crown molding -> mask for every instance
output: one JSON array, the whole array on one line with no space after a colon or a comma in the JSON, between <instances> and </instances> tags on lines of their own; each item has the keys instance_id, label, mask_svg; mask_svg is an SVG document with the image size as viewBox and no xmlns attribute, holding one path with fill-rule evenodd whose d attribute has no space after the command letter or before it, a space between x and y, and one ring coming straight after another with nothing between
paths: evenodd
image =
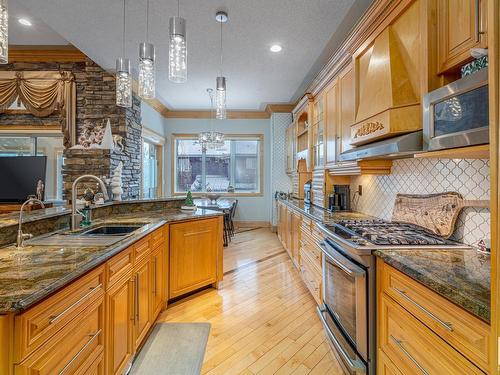
<instances>
[{"instance_id":1,"label":"crown molding","mask_svg":"<svg viewBox=\"0 0 500 375\"><path fill-rule=\"evenodd\" d=\"M9 45L9 63L22 62L84 62L88 57L83 52L72 46L31 46Z\"/></svg>"},{"instance_id":2,"label":"crown molding","mask_svg":"<svg viewBox=\"0 0 500 375\"><path fill-rule=\"evenodd\" d=\"M188 119L209 119L213 117L213 112L204 110L199 111L195 110L177 111L173 111L171 110L167 112L165 117L169 118ZM270 115L267 111L249 111L227 110L227 119L269 119Z\"/></svg>"},{"instance_id":3,"label":"crown molding","mask_svg":"<svg viewBox=\"0 0 500 375\"><path fill-rule=\"evenodd\" d=\"M295 107L296 105L297 104L281 103L276 103L274 104L268 104L265 109L265 110L270 116L274 113L291 113Z\"/></svg>"}]
</instances>

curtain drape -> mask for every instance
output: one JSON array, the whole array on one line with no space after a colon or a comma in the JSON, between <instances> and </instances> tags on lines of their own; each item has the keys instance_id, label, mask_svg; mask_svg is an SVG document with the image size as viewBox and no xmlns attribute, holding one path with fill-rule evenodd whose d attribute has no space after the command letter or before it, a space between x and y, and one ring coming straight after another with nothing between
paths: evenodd
<instances>
[{"instance_id":1,"label":"curtain drape","mask_svg":"<svg viewBox=\"0 0 500 375\"><path fill-rule=\"evenodd\" d=\"M61 125L64 136L64 145L66 148L70 147L74 144L75 140L76 102L76 88L73 74L67 71L57 72L27 71L2 71L0 74L0 113L4 113L9 107L18 97L28 111L35 116L40 117L46 117L56 112L60 113L61 119Z\"/></svg>"}]
</instances>

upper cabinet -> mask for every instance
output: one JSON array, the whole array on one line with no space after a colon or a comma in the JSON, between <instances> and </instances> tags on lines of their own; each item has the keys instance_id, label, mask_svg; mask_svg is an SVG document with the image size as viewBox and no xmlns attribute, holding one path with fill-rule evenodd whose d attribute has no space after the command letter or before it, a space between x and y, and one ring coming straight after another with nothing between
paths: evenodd
<instances>
[{"instance_id":1,"label":"upper cabinet","mask_svg":"<svg viewBox=\"0 0 500 375\"><path fill-rule=\"evenodd\" d=\"M438 41L438 69L439 73L444 73L451 70L455 70L472 59L470 52L472 48L480 47L487 48L487 16L487 0L439 0L437 5Z\"/></svg>"},{"instance_id":2,"label":"upper cabinet","mask_svg":"<svg viewBox=\"0 0 500 375\"><path fill-rule=\"evenodd\" d=\"M355 88L357 100L356 107L355 123L351 128L351 145L360 145L381 139L421 129L422 125L420 104L421 92L420 85L421 73L421 27L419 2L416 1L377 35L366 43L356 52L354 62Z\"/></svg>"},{"instance_id":3,"label":"upper cabinet","mask_svg":"<svg viewBox=\"0 0 500 375\"><path fill-rule=\"evenodd\" d=\"M338 154L337 147L339 116L340 111L339 110L338 80L334 78L333 82L328 85L324 91L325 100L324 101L325 105L324 114L325 112L326 146L326 166L330 167L336 163Z\"/></svg>"},{"instance_id":4,"label":"upper cabinet","mask_svg":"<svg viewBox=\"0 0 500 375\"><path fill-rule=\"evenodd\" d=\"M351 126L355 121L355 92L354 77L353 64L351 63L338 75L339 105L339 121L337 130L338 134L337 138L338 142L337 151L337 161L339 154L352 148L351 141L351 134L350 130Z\"/></svg>"},{"instance_id":5,"label":"upper cabinet","mask_svg":"<svg viewBox=\"0 0 500 375\"><path fill-rule=\"evenodd\" d=\"M325 160L324 159L325 152L324 149L324 137L325 133L324 128L324 99L322 94L315 97L313 105L313 113L312 136L312 151L314 168L323 168Z\"/></svg>"}]
</instances>

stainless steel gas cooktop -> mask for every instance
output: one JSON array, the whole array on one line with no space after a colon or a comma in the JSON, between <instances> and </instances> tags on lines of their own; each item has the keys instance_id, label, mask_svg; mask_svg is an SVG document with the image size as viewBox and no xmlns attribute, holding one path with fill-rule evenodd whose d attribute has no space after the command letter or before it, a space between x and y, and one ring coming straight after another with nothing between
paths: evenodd
<instances>
[{"instance_id":1,"label":"stainless steel gas cooktop","mask_svg":"<svg viewBox=\"0 0 500 375\"><path fill-rule=\"evenodd\" d=\"M329 232L356 247L390 248L395 247L399 248L404 247L429 247L433 248L444 247L467 247L466 245L434 235L415 225L399 223L389 222L382 220L343 220L330 225L324 225Z\"/></svg>"}]
</instances>

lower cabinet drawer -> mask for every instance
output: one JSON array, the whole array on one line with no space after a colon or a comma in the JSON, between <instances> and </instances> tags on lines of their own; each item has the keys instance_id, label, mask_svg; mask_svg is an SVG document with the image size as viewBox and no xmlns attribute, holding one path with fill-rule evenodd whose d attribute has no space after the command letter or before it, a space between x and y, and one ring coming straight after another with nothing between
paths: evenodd
<instances>
[{"instance_id":1,"label":"lower cabinet drawer","mask_svg":"<svg viewBox=\"0 0 500 375\"><path fill-rule=\"evenodd\" d=\"M379 348L386 354L388 358L403 374L460 375L484 374L483 372L414 317L389 297L382 293L379 300Z\"/></svg>"},{"instance_id":2,"label":"lower cabinet drawer","mask_svg":"<svg viewBox=\"0 0 500 375\"><path fill-rule=\"evenodd\" d=\"M98 364L94 367L92 365L104 355L104 298L101 297L86 309L60 332L24 361L20 364L15 366L15 375L46 375L85 374L94 368L95 369L89 373L102 374L103 366Z\"/></svg>"},{"instance_id":3,"label":"lower cabinet drawer","mask_svg":"<svg viewBox=\"0 0 500 375\"><path fill-rule=\"evenodd\" d=\"M377 374L380 375L403 375L390 359L385 354L382 350L378 350L377 363Z\"/></svg>"},{"instance_id":4,"label":"lower cabinet drawer","mask_svg":"<svg viewBox=\"0 0 500 375\"><path fill-rule=\"evenodd\" d=\"M99 296L103 297L104 291L104 265L87 274L44 301L15 318L15 345L14 362L19 363L53 336L72 320L79 316L88 305Z\"/></svg>"},{"instance_id":5,"label":"lower cabinet drawer","mask_svg":"<svg viewBox=\"0 0 500 375\"><path fill-rule=\"evenodd\" d=\"M381 271L381 289L385 293L442 338L484 371L488 371L489 355L489 339L490 329L489 325L422 285L383 262L379 261L377 269Z\"/></svg>"},{"instance_id":6,"label":"lower cabinet drawer","mask_svg":"<svg viewBox=\"0 0 500 375\"><path fill-rule=\"evenodd\" d=\"M300 268L301 276L304 282L311 293L313 297L316 301L319 306L322 302L321 278L322 280L321 274L316 271L314 266L310 262L307 255L305 255L301 248L300 264Z\"/></svg>"}]
</instances>

